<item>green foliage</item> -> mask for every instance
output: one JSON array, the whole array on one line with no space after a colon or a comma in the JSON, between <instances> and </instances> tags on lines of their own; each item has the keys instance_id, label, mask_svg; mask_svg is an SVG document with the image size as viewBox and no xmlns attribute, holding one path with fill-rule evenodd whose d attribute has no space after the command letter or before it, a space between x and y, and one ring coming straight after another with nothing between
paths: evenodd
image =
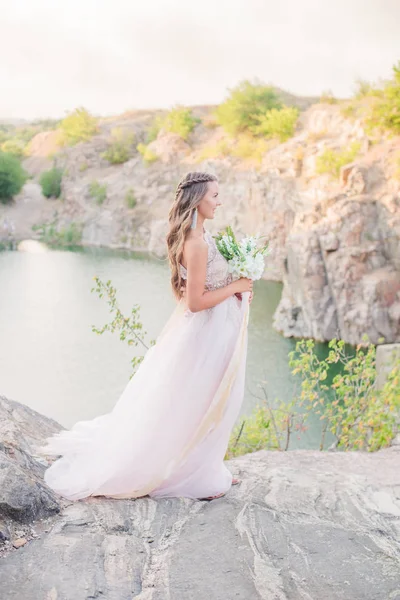
<instances>
[{"instance_id":1,"label":"green foliage","mask_svg":"<svg viewBox=\"0 0 400 600\"><path fill-rule=\"evenodd\" d=\"M129 189L126 194L125 198L125 202L128 207L128 208L133 209L137 205L137 201L134 194L133 189Z\"/></svg>"},{"instance_id":2,"label":"green foliage","mask_svg":"<svg viewBox=\"0 0 400 600\"><path fill-rule=\"evenodd\" d=\"M325 360L318 359L314 351L314 340L302 340L297 343L295 351L289 353L289 364L293 374L299 373L302 379L301 393L298 399L301 406L319 416L323 426L323 437L326 430L330 431L336 438L338 448L346 450L363 450L374 451L389 445L396 434L398 427L397 423L400 412L400 360L396 361L382 390L376 389L376 347L371 344L357 346L354 356L350 357L345 354L345 343L334 339L329 342L330 353ZM330 367L339 363L343 364L343 371L333 377L331 386L326 385ZM334 395L332 400L327 399L328 390Z\"/></svg>"},{"instance_id":3,"label":"green foliage","mask_svg":"<svg viewBox=\"0 0 400 600\"><path fill-rule=\"evenodd\" d=\"M76 247L81 243L82 237L82 226L74 222L72 222L64 227L59 228L56 219L53 222L43 223L32 226L32 230L38 232L40 241L52 247L67 248Z\"/></svg>"},{"instance_id":4,"label":"green foliage","mask_svg":"<svg viewBox=\"0 0 400 600\"><path fill-rule=\"evenodd\" d=\"M397 65L393 66L393 76L391 80L387 81L381 90L375 90L375 97L371 107L370 112L366 120L366 124L370 130L377 128L390 131L396 134L400 134L400 60Z\"/></svg>"},{"instance_id":5,"label":"green foliage","mask_svg":"<svg viewBox=\"0 0 400 600\"><path fill-rule=\"evenodd\" d=\"M293 375L301 375L301 387L299 395L295 394L290 403L277 402L274 407L268 402L265 391L262 387L264 394L263 403L258 405L252 415L243 419L241 423L234 429L228 448L227 458L262 449L272 449L289 450L291 435L305 432L308 420L312 415L318 417L321 424L320 450L324 450L327 431L336 438L336 447L343 450L360 450L375 451L390 445L399 428L400 406L400 359L394 360L393 367L382 389L376 389L376 348L372 344L358 345L352 355L346 354L344 341L332 340L329 344L329 353L326 359L320 360L315 351L315 342L311 340L300 340L296 345L296 349L289 353L289 363ZM343 369L332 377L339 363Z\"/></svg>"},{"instance_id":6,"label":"green foliage","mask_svg":"<svg viewBox=\"0 0 400 600\"><path fill-rule=\"evenodd\" d=\"M192 111L188 108L177 106L170 110L161 123L162 128L166 131L179 135L182 139L186 140L197 124L200 123L200 119L193 116Z\"/></svg>"},{"instance_id":7,"label":"green foliage","mask_svg":"<svg viewBox=\"0 0 400 600\"><path fill-rule=\"evenodd\" d=\"M61 121L59 126L60 130L60 143L67 145L74 145L80 142L88 141L99 131L98 124L98 120L94 117L83 107L80 107L76 109Z\"/></svg>"},{"instance_id":8,"label":"green foliage","mask_svg":"<svg viewBox=\"0 0 400 600\"><path fill-rule=\"evenodd\" d=\"M147 133L147 144L156 139L161 129L179 135L182 139L186 140L197 124L201 122L201 120L194 116L191 109L180 106L175 106L164 116L155 116Z\"/></svg>"},{"instance_id":9,"label":"green foliage","mask_svg":"<svg viewBox=\"0 0 400 600\"><path fill-rule=\"evenodd\" d=\"M8 153L0 152L0 202L4 204L10 202L14 196L20 192L27 178L27 174L22 167L20 161L14 156Z\"/></svg>"},{"instance_id":10,"label":"green foliage","mask_svg":"<svg viewBox=\"0 0 400 600\"><path fill-rule=\"evenodd\" d=\"M137 146L137 151L141 154L143 159L146 164L150 164L158 160L158 157L147 145L140 143Z\"/></svg>"},{"instance_id":11,"label":"green foliage","mask_svg":"<svg viewBox=\"0 0 400 600\"><path fill-rule=\"evenodd\" d=\"M129 346L143 347L147 350L156 343L153 339L147 345L146 339L147 332L143 330L143 326L140 319L140 305L137 304L133 306L129 317L125 317L119 307L116 297L116 290L112 285L110 279L105 283L101 281L99 277L95 276L94 279L97 285L90 291L98 293L99 299L105 297L111 314L113 315L112 321L100 328L92 326L92 331L100 335L107 331L112 333L116 331L119 332L120 341L126 341ZM144 356L134 356L131 361L133 369L132 377L135 373L137 368L143 360Z\"/></svg>"},{"instance_id":12,"label":"green foliage","mask_svg":"<svg viewBox=\"0 0 400 600\"><path fill-rule=\"evenodd\" d=\"M230 440L226 456L227 459L264 449L273 450L283 450L285 451L289 449L291 437L294 433L298 434L306 430L305 424L307 415L302 414L295 406L295 399L291 403L277 402L273 407L269 402L266 395L261 404L258 404L250 416L243 419L239 425L234 428Z\"/></svg>"},{"instance_id":13,"label":"green foliage","mask_svg":"<svg viewBox=\"0 0 400 600\"><path fill-rule=\"evenodd\" d=\"M112 137L108 148L102 156L112 164L121 164L129 160L132 155L132 148L135 137L133 132L128 132L121 128L117 128L112 131Z\"/></svg>"},{"instance_id":14,"label":"green foliage","mask_svg":"<svg viewBox=\"0 0 400 600\"><path fill-rule=\"evenodd\" d=\"M261 138L257 138L250 134L243 133L238 135L234 138L228 139L223 138L214 144L204 147L199 154L198 161L202 161L212 158L222 158L230 156L236 157L258 166L260 165L263 157L270 147L270 141Z\"/></svg>"},{"instance_id":15,"label":"green foliage","mask_svg":"<svg viewBox=\"0 0 400 600\"><path fill-rule=\"evenodd\" d=\"M44 172L41 174L39 182L42 188L43 195L48 198L53 197L58 198L61 194L61 183L63 174L62 170L54 166L51 170Z\"/></svg>"},{"instance_id":16,"label":"green foliage","mask_svg":"<svg viewBox=\"0 0 400 600\"><path fill-rule=\"evenodd\" d=\"M299 110L294 107L286 107L286 106L279 109L273 108L259 117L259 125L255 128L255 132L266 137L273 137L278 138L280 142L283 142L290 138L294 135L296 125L299 114Z\"/></svg>"},{"instance_id":17,"label":"green foliage","mask_svg":"<svg viewBox=\"0 0 400 600\"><path fill-rule=\"evenodd\" d=\"M101 185L97 180L93 180L89 185L89 192L91 197L95 199L95 200L98 205L102 205L106 199L107 197L107 185L105 184Z\"/></svg>"},{"instance_id":18,"label":"green foliage","mask_svg":"<svg viewBox=\"0 0 400 600\"><path fill-rule=\"evenodd\" d=\"M25 143L15 138L7 140L1 144L1 151L7 153L8 153L20 158L24 155L25 147Z\"/></svg>"},{"instance_id":19,"label":"green foliage","mask_svg":"<svg viewBox=\"0 0 400 600\"><path fill-rule=\"evenodd\" d=\"M215 116L218 123L230 134L235 135L240 132L246 132L256 133L259 126L259 118L263 116L268 111L274 108L279 110L282 106L277 95L272 87L244 80L231 90L228 97L216 110Z\"/></svg>"},{"instance_id":20,"label":"green foliage","mask_svg":"<svg viewBox=\"0 0 400 600\"><path fill-rule=\"evenodd\" d=\"M328 173L336 177L338 177L340 173L340 169L345 165L353 162L360 150L361 146L359 142L352 142L349 148L341 151L336 151L332 149L327 149L316 158L316 172L319 174Z\"/></svg>"},{"instance_id":21,"label":"green foliage","mask_svg":"<svg viewBox=\"0 0 400 600\"><path fill-rule=\"evenodd\" d=\"M10 125L0 125L0 149L4 152L6 152L18 157L22 157L29 154L29 142L34 136L44 130L43 125L38 123L23 127L17 127Z\"/></svg>"}]
</instances>

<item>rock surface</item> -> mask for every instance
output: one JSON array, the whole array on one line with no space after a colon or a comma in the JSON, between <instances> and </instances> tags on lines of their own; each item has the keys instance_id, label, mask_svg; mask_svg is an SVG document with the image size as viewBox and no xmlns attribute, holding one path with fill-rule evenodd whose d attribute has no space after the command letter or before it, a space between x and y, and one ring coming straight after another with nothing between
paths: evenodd
<instances>
[{"instance_id":1,"label":"rock surface","mask_svg":"<svg viewBox=\"0 0 400 600\"><path fill-rule=\"evenodd\" d=\"M102 597L108 600L235 600L399 600L400 593L400 446L373 454L296 451L286 453L260 452L233 460L228 466L243 481L223 498L210 503L183 499L154 500L147 498L135 500L89 499L76 502L60 501L61 512L44 525L39 519L36 532L29 537L19 531L0 563L2 600L82 600ZM54 422L2 397L1 438L9 437L22 461L17 439L28 453L28 443L58 429ZM33 466L33 479L40 477ZM0 521L3 508L0 503Z\"/></svg>"},{"instance_id":2,"label":"rock surface","mask_svg":"<svg viewBox=\"0 0 400 600\"><path fill-rule=\"evenodd\" d=\"M43 483L43 473L48 464L43 457L37 457L32 454L32 447L40 443L44 438L61 429L61 426L54 421L19 403L9 400L0 395L0 519L6 532L14 521L20 524L28 524L36 519L53 515L60 510L59 498Z\"/></svg>"},{"instance_id":3,"label":"rock surface","mask_svg":"<svg viewBox=\"0 0 400 600\"><path fill-rule=\"evenodd\" d=\"M88 142L60 150L56 157L57 165L64 169L61 200L43 199L35 182L29 182L11 206L0 207L0 240L8 243L10 225L16 240L31 237L31 225L56 220L55 228L61 229L74 222L82 227L82 244L147 251L163 258L166 254L165 240L168 213L178 180L190 170L207 170L218 174L222 204L208 227L213 234L230 223L239 235L257 231L269 239L271 249L264 275L265 280L284 281L284 293L276 314L275 325L285 336L302 337L312 336L325 341L338 334L347 342L358 343L366 332L374 343L383 336L388 344L400 340L400 180L396 167L400 153L400 137L384 138L372 146L360 119L350 120L343 116L340 104L312 104L306 101L294 137L283 143L270 143L258 164L247 157L217 152L215 158L204 159L204 151L227 141L222 128L206 126L210 111L204 107L193 107L194 115L203 119L186 141L162 130L149 148L160 157L155 163L146 164L133 146L131 159L122 165L111 165L104 157L113 128L119 128L135 135L135 144L146 142L147 130L156 112L144 111L101 120L99 133ZM354 161L341 168L340 177L317 173L318 158L327 150L342 152L354 142L358 143L360 150ZM25 167L37 178L47 159L43 154L53 136L44 133L31 144L37 154L26 160ZM107 196L100 207L90 193L90 185L94 180L107 187ZM127 204L127 193L136 198L136 205L131 209Z\"/></svg>"},{"instance_id":4,"label":"rock surface","mask_svg":"<svg viewBox=\"0 0 400 600\"><path fill-rule=\"evenodd\" d=\"M343 196L321 206L320 215L310 214L296 220L286 241L287 257L282 298L274 316L275 327L287 336L302 337L312 337L318 340L328 340L336 337L356 345L365 333L372 343L377 343L383 337L387 344L400 340L400 199L394 203L377 202L371 195ZM389 230L394 238L398 236L399 243L395 247L391 242Z\"/></svg>"}]
</instances>

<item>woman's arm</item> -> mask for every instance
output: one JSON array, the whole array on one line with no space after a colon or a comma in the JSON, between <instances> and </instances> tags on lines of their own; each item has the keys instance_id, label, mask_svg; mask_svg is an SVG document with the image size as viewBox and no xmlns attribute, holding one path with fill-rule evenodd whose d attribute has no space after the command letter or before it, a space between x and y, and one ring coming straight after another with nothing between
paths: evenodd
<instances>
[{"instance_id":1,"label":"woman's arm","mask_svg":"<svg viewBox=\"0 0 400 600\"><path fill-rule=\"evenodd\" d=\"M208 254L208 247L207 243L199 239L193 239L186 245L187 273L186 292L187 306L191 312L196 312L213 307L220 303L240 290L237 281L231 283L226 286L210 291L205 291L205 285Z\"/></svg>"}]
</instances>

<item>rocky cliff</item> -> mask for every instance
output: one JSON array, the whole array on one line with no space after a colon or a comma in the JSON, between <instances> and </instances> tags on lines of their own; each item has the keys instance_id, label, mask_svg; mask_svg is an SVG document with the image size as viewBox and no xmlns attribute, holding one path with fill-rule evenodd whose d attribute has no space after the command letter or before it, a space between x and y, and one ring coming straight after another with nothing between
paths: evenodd
<instances>
[{"instance_id":1,"label":"rocky cliff","mask_svg":"<svg viewBox=\"0 0 400 600\"><path fill-rule=\"evenodd\" d=\"M61 151L55 157L64 171L62 201L42 200L41 209L35 179L22 193L13 207L0 207L0 221L5 215L14 222L18 238L35 222L56 219L59 227L75 222L83 225L83 244L146 250L164 256L168 211L177 181L188 170L209 170L219 175L222 205L209 228L213 233L230 222L238 233L259 232L269 238L272 251L263 277L284 282L283 296L275 316L275 326L286 336L311 336L324 341L339 336L350 343L358 343L365 332L374 343L383 336L387 344L400 340L400 183L396 163L400 150L400 139L384 137L372 141L359 121L345 118L339 104L315 104L302 111L295 137L284 143L270 143L258 163L222 150L227 141L225 133L209 121L209 108L194 106L194 114L202 120L186 142L174 134L162 132L149 146L159 159L147 165L137 151L126 164L113 166L101 155L107 149L113 128L134 133L137 142L143 142L154 113L143 111L103 120L100 133L90 141ZM342 168L341 179L317 172L318 157L327 150L341 151L358 142L359 152L354 162ZM34 177L52 161L44 156L54 146L50 132L33 141L34 155L25 162ZM89 186L93 179L107 186L107 198L100 207L90 195ZM130 190L137 202L135 208L128 208L124 199ZM214 158L203 158L216 148L221 148Z\"/></svg>"},{"instance_id":2,"label":"rocky cliff","mask_svg":"<svg viewBox=\"0 0 400 600\"><path fill-rule=\"evenodd\" d=\"M153 500L146 498L135 500L117 500L94 498L73 503L61 499L45 486L42 477L47 461L32 454L32 447L61 426L22 405L0 397L0 563L2 600L77 600L101 597L110 600L133 598L140 600L234 600L322 600L394 600L400 597L400 445L374 454L301 451L288 452L260 452L230 461L229 467L243 482L225 497L210 503L183 499Z\"/></svg>"}]
</instances>

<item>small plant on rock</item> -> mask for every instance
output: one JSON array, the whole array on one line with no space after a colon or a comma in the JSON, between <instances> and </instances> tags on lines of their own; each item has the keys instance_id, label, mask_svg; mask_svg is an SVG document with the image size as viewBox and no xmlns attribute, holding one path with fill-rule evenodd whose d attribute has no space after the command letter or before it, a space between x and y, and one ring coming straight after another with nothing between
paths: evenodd
<instances>
[{"instance_id":1,"label":"small plant on rock","mask_svg":"<svg viewBox=\"0 0 400 600\"><path fill-rule=\"evenodd\" d=\"M137 146L137 150L141 155L145 163L148 165L158 160L158 158L157 154L152 151L147 145L140 143Z\"/></svg>"},{"instance_id":2,"label":"small plant on rock","mask_svg":"<svg viewBox=\"0 0 400 600\"><path fill-rule=\"evenodd\" d=\"M63 171L55 166L50 170L42 173L40 177L39 182L42 188L43 195L48 198L52 197L59 198L61 194L61 186Z\"/></svg>"},{"instance_id":3,"label":"small plant on rock","mask_svg":"<svg viewBox=\"0 0 400 600\"><path fill-rule=\"evenodd\" d=\"M316 162L316 173L321 174L328 173L335 177L339 177L340 171L343 166L354 161L361 148L361 144L357 141L353 141L349 148L339 151L328 148L317 157Z\"/></svg>"},{"instance_id":4,"label":"small plant on rock","mask_svg":"<svg viewBox=\"0 0 400 600\"><path fill-rule=\"evenodd\" d=\"M137 201L134 194L133 189L129 189L126 194L125 198L125 202L128 208L133 209L137 205Z\"/></svg>"},{"instance_id":5,"label":"small plant on rock","mask_svg":"<svg viewBox=\"0 0 400 600\"><path fill-rule=\"evenodd\" d=\"M102 205L106 199L107 197L107 185L105 184L101 185L97 180L94 180L90 183L89 188L89 192L91 197L95 200L98 205Z\"/></svg>"},{"instance_id":6,"label":"small plant on rock","mask_svg":"<svg viewBox=\"0 0 400 600\"><path fill-rule=\"evenodd\" d=\"M117 128L112 131L112 136L107 150L103 153L103 157L112 164L121 164L128 161L132 155L133 145L135 137L133 132L127 132L120 128Z\"/></svg>"}]
</instances>

